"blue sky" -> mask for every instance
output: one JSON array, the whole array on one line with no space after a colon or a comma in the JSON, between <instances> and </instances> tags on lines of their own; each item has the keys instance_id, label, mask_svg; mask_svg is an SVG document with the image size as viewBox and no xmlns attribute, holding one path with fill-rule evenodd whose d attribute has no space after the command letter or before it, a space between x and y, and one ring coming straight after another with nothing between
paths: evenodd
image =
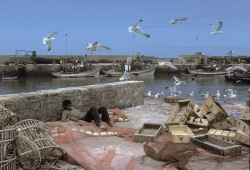
<instances>
[{"instance_id":1,"label":"blue sky","mask_svg":"<svg viewBox=\"0 0 250 170\"><path fill-rule=\"evenodd\" d=\"M16 50L36 50L38 55L66 55L66 48L65 33L67 33L67 51L68 55L78 55L91 54L85 50L87 43L96 41L113 49L109 51L94 52L93 54L102 55L131 55L137 53L154 56L158 58L175 58L182 54L193 54L197 51L201 51L204 55L226 55L231 48L234 52L233 55L250 55L250 0L142 0L0 0L0 55L14 55ZM144 32L150 34L151 38L146 38L136 34L133 42L132 33L128 32L128 27L133 25L140 19L144 19L139 25ZM47 47L42 42L44 37L55 31L59 33L54 36L56 40L52 41L52 47L51 51L47 51ZM212 29L209 24L217 26L219 21L223 22L222 30L224 33L215 36L211 35ZM188 19L181 23L173 25L169 23L172 19L182 18L187 17Z\"/></svg>"}]
</instances>

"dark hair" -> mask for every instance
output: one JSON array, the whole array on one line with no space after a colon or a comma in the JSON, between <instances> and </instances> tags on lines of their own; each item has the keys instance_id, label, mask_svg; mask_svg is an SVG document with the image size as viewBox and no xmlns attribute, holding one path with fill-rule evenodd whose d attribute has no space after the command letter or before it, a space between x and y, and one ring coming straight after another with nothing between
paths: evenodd
<instances>
[{"instance_id":1,"label":"dark hair","mask_svg":"<svg viewBox=\"0 0 250 170\"><path fill-rule=\"evenodd\" d=\"M98 111L96 107L92 106L87 112L85 117L84 120L88 122L91 122L91 120L94 120L96 125L99 127L101 123L100 117L99 116Z\"/></svg>"},{"instance_id":2,"label":"dark hair","mask_svg":"<svg viewBox=\"0 0 250 170\"><path fill-rule=\"evenodd\" d=\"M73 103L69 100L67 99L63 101L63 105L62 103L64 109L67 109L67 106Z\"/></svg>"},{"instance_id":3,"label":"dark hair","mask_svg":"<svg viewBox=\"0 0 250 170\"><path fill-rule=\"evenodd\" d=\"M102 114L102 121L108 123L106 124L110 124L110 120L108 112L106 108L106 107L103 106L99 108L98 111L99 114Z\"/></svg>"}]
</instances>

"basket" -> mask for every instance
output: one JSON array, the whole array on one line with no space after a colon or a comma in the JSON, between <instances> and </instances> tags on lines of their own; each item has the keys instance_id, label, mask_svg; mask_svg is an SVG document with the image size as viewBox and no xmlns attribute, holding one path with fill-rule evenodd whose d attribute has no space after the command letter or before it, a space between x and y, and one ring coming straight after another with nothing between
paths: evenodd
<instances>
[{"instance_id":1,"label":"basket","mask_svg":"<svg viewBox=\"0 0 250 170\"><path fill-rule=\"evenodd\" d=\"M16 127L8 127L8 128L1 130L0 131L0 144L4 143L8 143L14 140L15 139L17 135L16 131Z\"/></svg>"},{"instance_id":2,"label":"basket","mask_svg":"<svg viewBox=\"0 0 250 170\"><path fill-rule=\"evenodd\" d=\"M41 129L44 129L42 130L47 132L46 133L50 135L52 138L52 133L49 127L43 122L38 120L30 119L26 119L21 121L20 121L14 125L17 129L19 131L21 131L26 128L31 127L37 127Z\"/></svg>"},{"instance_id":3,"label":"basket","mask_svg":"<svg viewBox=\"0 0 250 170\"><path fill-rule=\"evenodd\" d=\"M14 154L12 158L8 159L9 160L0 161L0 169L3 170L16 170L16 163L17 165L16 160L16 155Z\"/></svg>"},{"instance_id":4,"label":"basket","mask_svg":"<svg viewBox=\"0 0 250 170\"><path fill-rule=\"evenodd\" d=\"M8 123L10 119L11 115L11 111L10 110L5 108L2 106L0 106L0 129L3 129Z\"/></svg>"},{"instance_id":5,"label":"basket","mask_svg":"<svg viewBox=\"0 0 250 170\"><path fill-rule=\"evenodd\" d=\"M18 158L20 162L24 169L31 169L31 170L35 169L40 166L41 161L41 157L39 149L37 145L28 138L22 135L17 135L16 146Z\"/></svg>"}]
</instances>

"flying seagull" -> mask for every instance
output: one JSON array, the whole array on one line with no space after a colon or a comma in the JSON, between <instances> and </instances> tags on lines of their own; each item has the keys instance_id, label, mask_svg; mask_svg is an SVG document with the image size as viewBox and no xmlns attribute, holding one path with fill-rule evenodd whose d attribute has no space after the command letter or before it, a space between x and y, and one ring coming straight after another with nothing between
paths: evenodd
<instances>
[{"instance_id":1,"label":"flying seagull","mask_svg":"<svg viewBox=\"0 0 250 170\"><path fill-rule=\"evenodd\" d=\"M173 77L175 80L174 84L177 86L181 84L185 84L185 81L181 81L181 80L174 76Z\"/></svg>"},{"instance_id":2,"label":"flying seagull","mask_svg":"<svg viewBox=\"0 0 250 170\"><path fill-rule=\"evenodd\" d=\"M182 21L184 21L188 19L186 17L184 18L171 20L170 23L174 25L174 24L179 23Z\"/></svg>"},{"instance_id":3,"label":"flying seagull","mask_svg":"<svg viewBox=\"0 0 250 170\"><path fill-rule=\"evenodd\" d=\"M136 24L131 27L132 26L128 27L129 32L134 32L141 35L146 37L149 38L150 36L150 35L142 31L140 27L137 25L144 20L140 19Z\"/></svg>"},{"instance_id":4,"label":"flying seagull","mask_svg":"<svg viewBox=\"0 0 250 170\"><path fill-rule=\"evenodd\" d=\"M210 33L215 35L216 34L220 34L224 33L221 31L222 25L223 25L221 21L220 20L219 25L218 27L211 25L213 24L209 24L213 29L215 31Z\"/></svg>"},{"instance_id":5,"label":"flying seagull","mask_svg":"<svg viewBox=\"0 0 250 170\"><path fill-rule=\"evenodd\" d=\"M91 55L93 51L101 51L102 49L107 50L112 50L108 47L100 44L97 43L99 42L94 42L96 43L91 44L93 43L87 43L86 51L87 49L87 51L91 51Z\"/></svg>"},{"instance_id":6,"label":"flying seagull","mask_svg":"<svg viewBox=\"0 0 250 170\"><path fill-rule=\"evenodd\" d=\"M47 44L48 50L49 52L51 49L51 41L56 39L51 37L54 37L52 36L58 33L56 32L51 33L53 34L48 35L48 37L44 37L43 40L43 44Z\"/></svg>"}]
</instances>

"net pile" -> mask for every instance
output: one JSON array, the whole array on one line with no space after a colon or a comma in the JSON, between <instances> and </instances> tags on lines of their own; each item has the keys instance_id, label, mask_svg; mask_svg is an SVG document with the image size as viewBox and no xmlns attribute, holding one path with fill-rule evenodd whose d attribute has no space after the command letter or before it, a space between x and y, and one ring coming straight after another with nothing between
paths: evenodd
<instances>
[{"instance_id":1,"label":"net pile","mask_svg":"<svg viewBox=\"0 0 250 170\"><path fill-rule=\"evenodd\" d=\"M71 121L65 122L49 122L45 124L50 127L52 131L54 140L64 149L65 153L64 160L69 163L82 166L85 169L153 169L158 168L163 169L165 168L161 166L165 163L160 162L152 164L145 160L144 159L143 143L139 143L133 142L133 136L137 129L131 129L119 127L111 127L106 124L107 123L101 122L108 130L104 130L96 126L94 122L90 123L81 120L78 122ZM121 110L117 109L108 109L109 113L114 122L119 121L119 118L124 120L129 119Z\"/></svg>"}]
</instances>

